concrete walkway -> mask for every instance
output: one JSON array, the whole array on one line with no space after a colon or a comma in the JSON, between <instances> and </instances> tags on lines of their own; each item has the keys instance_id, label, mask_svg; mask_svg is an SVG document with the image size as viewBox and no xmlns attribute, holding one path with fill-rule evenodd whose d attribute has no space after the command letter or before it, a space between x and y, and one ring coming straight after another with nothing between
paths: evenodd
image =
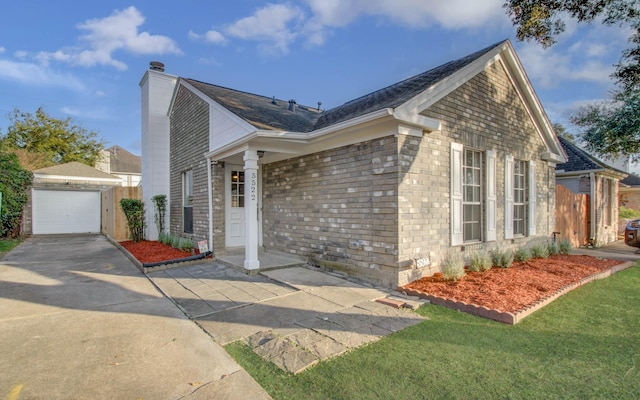
<instances>
[{"instance_id":1,"label":"concrete walkway","mask_svg":"<svg viewBox=\"0 0 640 400\"><path fill-rule=\"evenodd\" d=\"M598 248L583 248L573 249L571 253L574 254L579 254L590 255L595 257L615 259L625 261L629 261L634 262L640 259L640 249L625 245L624 240L620 240Z\"/></svg>"},{"instance_id":2,"label":"concrete walkway","mask_svg":"<svg viewBox=\"0 0 640 400\"><path fill-rule=\"evenodd\" d=\"M103 236L42 236L28 239L0 260L0 391L0 397L14 399L213 399L269 399L268 395L225 351L159 292L150 281L135 268L130 261Z\"/></svg>"},{"instance_id":3,"label":"concrete walkway","mask_svg":"<svg viewBox=\"0 0 640 400\"><path fill-rule=\"evenodd\" d=\"M309 268L296 267L266 271L259 275L249 276L229 267L215 263L210 263L153 272L147 275L156 285L221 345L242 340L258 354L287 372L298 373L322 360L337 356L348 350L379 339L384 336L423 321L422 317L405 308L394 308L379 301L399 306L403 303L416 307L420 304L415 300L390 298L388 291L365 286Z\"/></svg>"}]
</instances>

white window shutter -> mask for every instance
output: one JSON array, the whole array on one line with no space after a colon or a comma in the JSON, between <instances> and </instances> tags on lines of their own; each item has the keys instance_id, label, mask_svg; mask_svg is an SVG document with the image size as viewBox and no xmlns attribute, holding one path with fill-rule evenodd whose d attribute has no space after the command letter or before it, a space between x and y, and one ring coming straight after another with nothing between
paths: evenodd
<instances>
[{"instance_id":1,"label":"white window shutter","mask_svg":"<svg viewBox=\"0 0 640 400\"><path fill-rule=\"evenodd\" d=\"M505 232L505 239L513 239L513 224L514 190L514 157L511 155L506 155L505 160L505 203L504 210Z\"/></svg>"},{"instance_id":2,"label":"white window shutter","mask_svg":"<svg viewBox=\"0 0 640 400\"><path fill-rule=\"evenodd\" d=\"M450 179L451 181L451 224L450 228L451 234L451 246L461 245L463 241L463 189L462 174L463 148L462 144L456 143L451 143Z\"/></svg>"},{"instance_id":3,"label":"white window shutter","mask_svg":"<svg viewBox=\"0 0 640 400\"><path fill-rule=\"evenodd\" d=\"M496 241L496 214L497 204L496 181L496 150L487 150L486 153L486 223L486 241Z\"/></svg>"},{"instance_id":4,"label":"white window shutter","mask_svg":"<svg viewBox=\"0 0 640 400\"><path fill-rule=\"evenodd\" d=\"M528 236L536 236L536 211L537 193L536 186L537 188L536 169L536 161L529 161L529 165L528 172L529 170L528 184L529 191L528 202Z\"/></svg>"}]
</instances>

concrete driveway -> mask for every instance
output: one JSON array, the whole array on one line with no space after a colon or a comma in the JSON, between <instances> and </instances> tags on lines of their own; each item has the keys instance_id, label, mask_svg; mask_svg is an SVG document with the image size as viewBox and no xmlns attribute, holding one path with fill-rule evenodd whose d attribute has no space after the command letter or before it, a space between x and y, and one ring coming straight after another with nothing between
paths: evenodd
<instances>
[{"instance_id":1,"label":"concrete driveway","mask_svg":"<svg viewBox=\"0 0 640 400\"><path fill-rule=\"evenodd\" d=\"M255 381L217 344L159 292L153 284L133 266L127 258L101 235L31 237L0 260L0 391L0 395L9 399L67 399L71 398L104 399L262 399L269 397Z\"/></svg>"}]
</instances>

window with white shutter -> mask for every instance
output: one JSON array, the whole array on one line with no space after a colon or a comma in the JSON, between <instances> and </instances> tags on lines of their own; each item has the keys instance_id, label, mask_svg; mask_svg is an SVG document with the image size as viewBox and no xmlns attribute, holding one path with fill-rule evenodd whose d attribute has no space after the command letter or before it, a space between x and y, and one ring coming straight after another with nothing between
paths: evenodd
<instances>
[{"instance_id":1,"label":"window with white shutter","mask_svg":"<svg viewBox=\"0 0 640 400\"><path fill-rule=\"evenodd\" d=\"M450 228L451 236L451 246L461 245L463 242L463 224L462 220L463 204L462 164L463 152L463 148L462 144L456 143L451 143L450 158L450 173L451 187L450 191L451 195L451 224Z\"/></svg>"}]
</instances>

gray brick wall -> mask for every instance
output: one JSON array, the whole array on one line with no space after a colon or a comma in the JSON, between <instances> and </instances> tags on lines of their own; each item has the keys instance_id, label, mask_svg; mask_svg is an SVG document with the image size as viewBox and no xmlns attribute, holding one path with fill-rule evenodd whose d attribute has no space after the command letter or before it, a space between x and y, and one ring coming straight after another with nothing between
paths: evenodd
<instances>
[{"instance_id":1,"label":"gray brick wall","mask_svg":"<svg viewBox=\"0 0 640 400\"><path fill-rule=\"evenodd\" d=\"M195 241L208 239L208 234L207 167L207 161L204 155L209 150L209 107L207 103L187 89L181 86L177 93L170 122L171 126L170 143L170 208L169 213L171 234L191 238ZM184 233L183 222L182 183L182 173L188 170L193 170L193 234Z\"/></svg>"},{"instance_id":2,"label":"gray brick wall","mask_svg":"<svg viewBox=\"0 0 640 400\"><path fill-rule=\"evenodd\" d=\"M285 252L308 260L313 264L329 269L345 272L369 281L387 285L395 280L396 271L398 222L397 217L397 162L395 137L388 137L262 166L263 186L263 243L266 248Z\"/></svg>"}]
</instances>

